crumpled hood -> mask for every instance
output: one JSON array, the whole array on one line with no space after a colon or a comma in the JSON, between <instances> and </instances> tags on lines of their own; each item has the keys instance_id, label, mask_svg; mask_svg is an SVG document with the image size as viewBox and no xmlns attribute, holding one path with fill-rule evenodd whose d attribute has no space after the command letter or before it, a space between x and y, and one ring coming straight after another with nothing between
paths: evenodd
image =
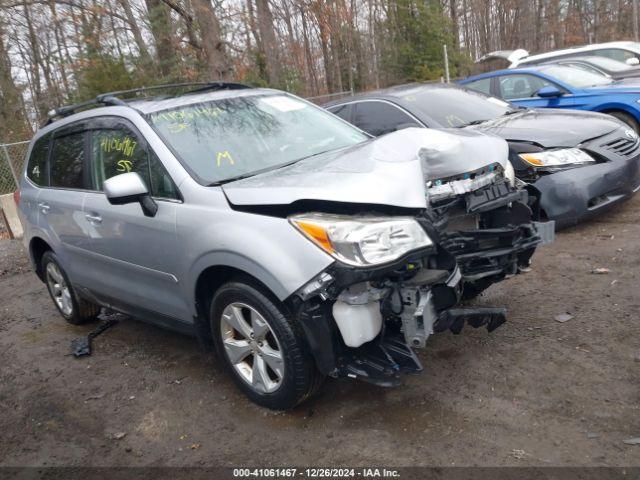
<instances>
[{"instance_id":1,"label":"crumpled hood","mask_svg":"<svg viewBox=\"0 0 640 480\"><path fill-rule=\"evenodd\" d=\"M526 109L521 112L503 116L476 126L467 128L499 136L507 140L529 142L533 142L545 148L558 147L573 147L585 141L605 135L620 127L620 123L615 119L607 115L591 112L585 112L574 110L570 111L559 109Z\"/></svg>"},{"instance_id":2,"label":"crumpled hood","mask_svg":"<svg viewBox=\"0 0 640 480\"><path fill-rule=\"evenodd\" d=\"M350 147L317 155L300 161L292 165L223 185L223 189L230 202L235 205L286 205L301 200L315 200L350 203L394 206L408 208L427 208L425 185L426 180L443 178L478 169L493 162L506 165L508 150L506 141L476 132L454 130L455 133L417 128L408 128Z\"/></svg>"}]
</instances>

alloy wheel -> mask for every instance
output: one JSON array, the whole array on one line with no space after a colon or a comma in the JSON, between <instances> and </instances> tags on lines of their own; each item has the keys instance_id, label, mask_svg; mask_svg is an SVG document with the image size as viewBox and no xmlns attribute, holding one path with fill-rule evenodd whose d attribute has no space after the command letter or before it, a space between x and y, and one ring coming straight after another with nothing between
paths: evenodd
<instances>
[{"instance_id":1,"label":"alloy wheel","mask_svg":"<svg viewBox=\"0 0 640 480\"><path fill-rule=\"evenodd\" d=\"M56 304L61 312L66 316L72 315L73 311L73 304L70 289L65 280L60 270L56 264L52 262L47 264L46 271L46 277L50 292Z\"/></svg>"},{"instance_id":2,"label":"alloy wheel","mask_svg":"<svg viewBox=\"0 0 640 480\"><path fill-rule=\"evenodd\" d=\"M241 303L231 303L223 310L220 325L222 340L226 356L239 376L255 390L260 393L270 393L276 391L282 383L284 376L284 362L283 353L276 335L262 315L251 306Z\"/></svg>"}]
</instances>

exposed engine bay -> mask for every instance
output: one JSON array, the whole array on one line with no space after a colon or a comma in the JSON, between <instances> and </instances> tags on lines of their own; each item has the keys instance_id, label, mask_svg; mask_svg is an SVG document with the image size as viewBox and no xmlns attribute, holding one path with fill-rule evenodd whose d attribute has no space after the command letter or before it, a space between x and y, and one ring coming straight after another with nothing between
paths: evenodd
<instances>
[{"instance_id":1,"label":"exposed engine bay","mask_svg":"<svg viewBox=\"0 0 640 480\"><path fill-rule=\"evenodd\" d=\"M508 163L506 145L492 137L474 136L463 140L443 134L440 145L418 151L424 171L443 173L461 163L459 159L469 147L481 148L499 161L489 162L474 170L434 178L426 172L425 183L428 207L418 215L419 223L433 241L433 245L420 253L415 253L391 265L363 270L336 264L305 286L298 294L296 305L297 315L309 339L320 370L329 375L362 379L384 387L400 383L399 373L417 373L423 368L413 349L424 348L430 335L448 330L458 335L466 324L476 328L485 326L490 333L506 321L506 308L461 308L459 302L474 297L493 284L528 267L537 246L554 241L554 222L534 222L531 205L535 201L526 190L517 188L513 171Z\"/></svg>"},{"instance_id":2,"label":"exposed engine bay","mask_svg":"<svg viewBox=\"0 0 640 480\"><path fill-rule=\"evenodd\" d=\"M460 307L460 302L480 294L485 288L527 267L537 246L553 240L554 222L533 222L533 200L526 190L518 188L508 156L508 146L504 140L477 132L457 130L453 132L408 128L324 157L303 161L279 171L235 182L223 188L234 209L283 217L320 248L337 259L288 298L288 306L303 329L319 371L329 376L359 378L385 387L400 383L399 374L420 372L423 368L413 349L425 347L431 334L447 331L459 334L465 324L493 331L506 321L506 308ZM386 219L395 225L385 234L362 233L368 223ZM410 247L401 256L389 257L385 250L409 245L417 235L427 241L419 248ZM365 256L389 259L379 263L366 262ZM362 178L379 188L359 188ZM320 184L324 186L322 198L314 193ZM411 221L417 221L416 230L409 228Z\"/></svg>"},{"instance_id":3,"label":"exposed engine bay","mask_svg":"<svg viewBox=\"0 0 640 480\"><path fill-rule=\"evenodd\" d=\"M455 256L461 270L464 286L464 299L472 298L494 283L519 272L521 268L528 267L536 247L552 242L554 237L554 222L535 222L532 207L536 199L529 196L527 190L516 188L499 165L491 165L479 171L465 173L462 178L451 178L429 183L427 192L431 208L424 213L433 227L442 247Z\"/></svg>"}]
</instances>

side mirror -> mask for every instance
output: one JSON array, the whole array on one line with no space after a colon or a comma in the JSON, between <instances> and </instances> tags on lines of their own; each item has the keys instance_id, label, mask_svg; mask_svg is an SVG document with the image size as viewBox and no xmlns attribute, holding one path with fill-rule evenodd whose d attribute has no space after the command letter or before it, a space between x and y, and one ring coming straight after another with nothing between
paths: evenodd
<instances>
[{"instance_id":1,"label":"side mirror","mask_svg":"<svg viewBox=\"0 0 640 480\"><path fill-rule=\"evenodd\" d=\"M422 125L421 125L416 122L405 122L407 123L402 123L397 125L395 129L395 131L397 131L408 128L422 128Z\"/></svg>"},{"instance_id":2,"label":"side mirror","mask_svg":"<svg viewBox=\"0 0 640 480\"><path fill-rule=\"evenodd\" d=\"M563 95L563 93L557 88L553 86L546 86L539 89L536 93L536 95L543 98L548 98L559 97Z\"/></svg>"},{"instance_id":3,"label":"side mirror","mask_svg":"<svg viewBox=\"0 0 640 480\"><path fill-rule=\"evenodd\" d=\"M636 66L640 65L640 60L636 57L631 57L627 59L626 59L625 63L630 66Z\"/></svg>"},{"instance_id":4,"label":"side mirror","mask_svg":"<svg viewBox=\"0 0 640 480\"><path fill-rule=\"evenodd\" d=\"M139 202L145 216L153 217L157 213L158 207L157 203L152 199L146 186L137 172L130 172L114 176L106 180L103 185L103 190L109 202L113 205L122 205L137 202Z\"/></svg>"}]
</instances>

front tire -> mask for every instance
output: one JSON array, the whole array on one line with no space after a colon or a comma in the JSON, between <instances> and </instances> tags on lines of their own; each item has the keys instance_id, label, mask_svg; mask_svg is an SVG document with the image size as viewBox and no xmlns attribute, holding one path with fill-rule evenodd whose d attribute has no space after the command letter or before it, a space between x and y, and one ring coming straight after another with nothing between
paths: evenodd
<instances>
[{"instance_id":1,"label":"front tire","mask_svg":"<svg viewBox=\"0 0 640 480\"><path fill-rule=\"evenodd\" d=\"M254 403L275 410L291 409L312 395L320 382L321 375L318 371L300 330L280 303L259 286L235 280L219 288L213 299L210 314L211 331L216 348L236 384Z\"/></svg>"},{"instance_id":2,"label":"front tire","mask_svg":"<svg viewBox=\"0 0 640 480\"><path fill-rule=\"evenodd\" d=\"M41 263L46 285L54 304L62 316L70 323L76 325L83 324L95 320L99 315L101 308L97 305L90 302L79 297L73 288L65 272L53 251L46 251L43 256Z\"/></svg>"}]
</instances>

